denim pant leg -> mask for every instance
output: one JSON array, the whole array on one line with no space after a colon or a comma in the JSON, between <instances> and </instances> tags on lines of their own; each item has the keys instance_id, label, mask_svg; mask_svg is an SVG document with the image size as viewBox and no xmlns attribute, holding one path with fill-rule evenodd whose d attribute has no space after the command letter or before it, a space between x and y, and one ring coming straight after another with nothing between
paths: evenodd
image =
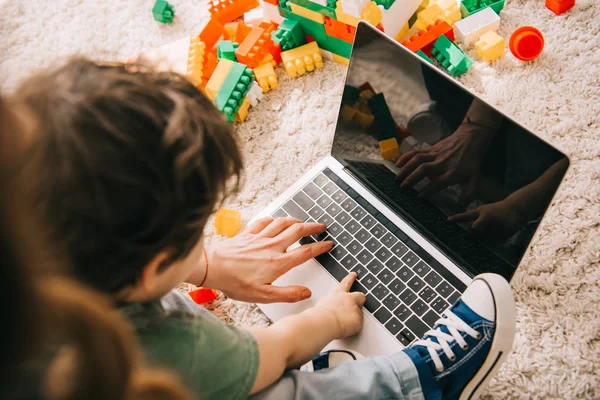
<instances>
[{"instance_id":1,"label":"denim pant leg","mask_svg":"<svg viewBox=\"0 0 600 400\"><path fill-rule=\"evenodd\" d=\"M250 398L254 400L332 400L336 399L353 400L374 399L393 400L424 400L416 367L407 355L403 351L390 356L379 356L357 361L348 362L335 367L312 372L293 370L288 371L274 384Z\"/></svg>"}]
</instances>

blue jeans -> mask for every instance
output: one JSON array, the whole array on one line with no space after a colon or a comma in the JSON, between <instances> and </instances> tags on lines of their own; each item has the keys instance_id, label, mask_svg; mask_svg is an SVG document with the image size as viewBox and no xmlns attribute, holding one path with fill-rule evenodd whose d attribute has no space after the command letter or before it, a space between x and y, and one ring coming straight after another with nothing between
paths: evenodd
<instances>
[{"instance_id":1,"label":"blue jeans","mask_svg":"<svg viewBox=\"0 0 600 400\"><path fill-rule=\"evenodd\" d=\"M377 356L358 361L347 362L336 367L312 372L293 370L288 371L274 384L250 398L254 400L281 400L285 399L304 400L332 400L336 399L353 400L363 399L402 400L420 400L424 399L416 367L409 357L403 351L389 356Z\"/></svg>"}]
</instances>

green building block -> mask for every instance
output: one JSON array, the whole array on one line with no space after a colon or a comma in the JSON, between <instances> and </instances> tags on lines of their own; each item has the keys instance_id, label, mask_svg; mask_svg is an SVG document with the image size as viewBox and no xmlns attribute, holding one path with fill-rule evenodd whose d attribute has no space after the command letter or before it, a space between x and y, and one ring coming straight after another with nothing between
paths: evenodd
<instances>
[{"instance_id":1,"label":"green building block","mask_svg":"<svg viewBox=\"0 0 600 400\"><path fill-rule=\"evenodd\" d=\"M224 113L228 121L232 122L234 118L234 114L238 111L239 107L242 103L247 94L254 79L253 71L251 69L240 63L235 62L218 92L213 102L218 109Z\"/></svg>"},{"instance_id":2,"label":"green building block","mask_svg":"<svg viewBox=\"0 0 600 400\"><path fill-rule=\"evenodd\" d=\"M218 60L224 58L232 61L236 61L235 52L239 45L231 41L227 40L228 41L219 41L217 49L218 53Z\"/></svg>"},{"instance_id":3,"label":"green building block","mask_svg":"<svg viewBox=\"0 0 600 400\"><path fill-rule=\"evenodd\" d=\"M503 8L505 4L505 0L461 0L461 12L462 18L466 17L482 10L490 6L498 15Z\"/></svg>"},{"instance_id":4,"label":"green building block","mask_svg":"<svg viewBox=\"0 0 600 400\"><path fill-rule=\"evenodd\" d=\"M377 5L381 5L387 10L390 8L395 1L396 0L374 0Z\"/></svg>"},{"instance_id":5,"label":"green building block","mask_svg":"<svg viewBox=\"0 0 600 400\"><path fill-rule=\"evenodd\" d=\"M380 130L380 134L379 141L397 137L397 132L396 123L391 113L386 101L383 93L379 93L374 95L367 101L372 114L374 117Z\"/></svg>"},{"instance_id":6,"label":"green building block","mask_svg":"<svg viewBox=\"0 0 600 400\"><path fill-rule=\"evenodd\" d=\"M159 22L164 23L172 23L174 15L175 15L174 11L174 7L165 0L157 0L154 5L152 11L154 19Z\"/></svg>"},{"instance_id":7,"label":"green building block","mask_svg":"<svg viewBox=\"0 0 600 400\"><path fill-rule=\"evenodd\" d=\"M271 33L272 39L276 44L280 45L281 49L285 51L298 47L306 43L306 40L301 26L298 21L293 21L288 19L284 19L277 29Z\"/></svg>"},{"instance_id":8,"label":"green building block","mask_svg":"<svg viewBox=\"0 0 600 400\"><path fill-rule=\"evenodd\" d=\"M471 66L473 62L459 47L444 35L441 35L435 42L431 53L452 76L459 76L466 72Z\"/></svg>"},{"instance_id":9,"label":"green building block","mask_svg":"<svg viewBox=\"0 0 600 400\"><path fill-rule=\"evenodd\" d=\"M422 50L418 50L416 54L418 55L425 60L434 65L433 60L431 60Z\"/></svg>"},{"instance_id":10,"label":"green building block","mask_svg":"<svg viewBox=\"0 0 600 400\"><path fill-rule=\"evenodd\" d=\"M334 19L336 19L336 14L335 10L336 6L336 1L332 0L328 0L327 5L328 6L324 6L310 0L289 0L290 2L303 7Z\"/></svg>"},{"instance_id":11,"label":"green building block","mask_svg":"<svg viewBox=\"0 0 600 400\"><path fill-rule=\"evenodd\" d=\"M353 106L359 98L361 92L360 88L345 84L344 89L342 97L342 104Z\"/></svg>"},{"instance_id":12,"label":"green building block","mask_svg":"<svg viewBox=\"0 0 600 400\"><path fill-rule=\"evenodd\" d=\"M328 36L326 33L324 25L309 19L293 13L291 13L286 16L286 18L300 23L301 28L305 35L311 36L318 43L319 47L324 48L323 44L327 43Z\"/></svg>"},{"instance_id":13,"label":"green building block","mask_svg":"<svg viewBox=\"0 0 600 400\"><path fill-rule=\"evenodd\" d=\"M412 28L417 19L417 13L415 12L411 17L408 22L409 28Z\"/></svg>"},{"instance_id":14,"label":"green building block","mask_svg":"<svg viewBox=\"0 0 600 400\"><path fill-rule=\"evenodd\" d=\"M290 0L278 0L280 10L283 9L287 10L291 12Z\"/></svg>"},{"instance_id":15,"label":"green building block","mask_svg":"<svg viewBox=\"0 0 600 400\"><path fill-rule=\"evenodd\" d=\"M352 44L332 36L326 35L326 41L321 42L317 40L319 47L323 49L331 52L338 55L349 59L351 54L352 48Z\"/></svg>"}]
</instances>

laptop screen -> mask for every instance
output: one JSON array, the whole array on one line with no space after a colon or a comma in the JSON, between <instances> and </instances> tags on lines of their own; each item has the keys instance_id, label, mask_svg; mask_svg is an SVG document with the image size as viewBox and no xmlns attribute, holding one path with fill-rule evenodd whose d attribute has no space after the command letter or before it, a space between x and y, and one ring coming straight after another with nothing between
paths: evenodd
<instances>
[{"instance_id":1,"label":"laptop screen","mask_svg":"<svg viewBox=\"0 0 600 400\"><path fill-rule=\"evenodd\" d=\"M569 165L567 157L520 125L471 94L427 61L398 45L367 24L358 25L331 154L384 202L470 275L491 271L511 279Z\"/></svg>"}]
</instances>

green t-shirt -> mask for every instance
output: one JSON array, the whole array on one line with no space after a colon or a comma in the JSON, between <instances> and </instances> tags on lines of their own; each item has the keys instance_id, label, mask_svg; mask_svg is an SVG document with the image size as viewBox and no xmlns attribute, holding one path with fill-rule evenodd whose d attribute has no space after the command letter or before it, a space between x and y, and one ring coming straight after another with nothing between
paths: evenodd
<instances>
[{"instance_id":1,"label":"green t-shirt","mask_svg":"<svg viewBox=\"0 0 600 400\"><path fill-rule=\"evenodd\" d=\"M129 304L122 307L122 311L134 325L143 348L152 365L170 368L180 374L188 388L194 390L201 400L220 399L244 399L248 397L257 375L259 356L257 344L251 334L221 321L202 307L194 303L189 296L174 290L159 300L144 304Z\"/></svg>"}]
</instances>

